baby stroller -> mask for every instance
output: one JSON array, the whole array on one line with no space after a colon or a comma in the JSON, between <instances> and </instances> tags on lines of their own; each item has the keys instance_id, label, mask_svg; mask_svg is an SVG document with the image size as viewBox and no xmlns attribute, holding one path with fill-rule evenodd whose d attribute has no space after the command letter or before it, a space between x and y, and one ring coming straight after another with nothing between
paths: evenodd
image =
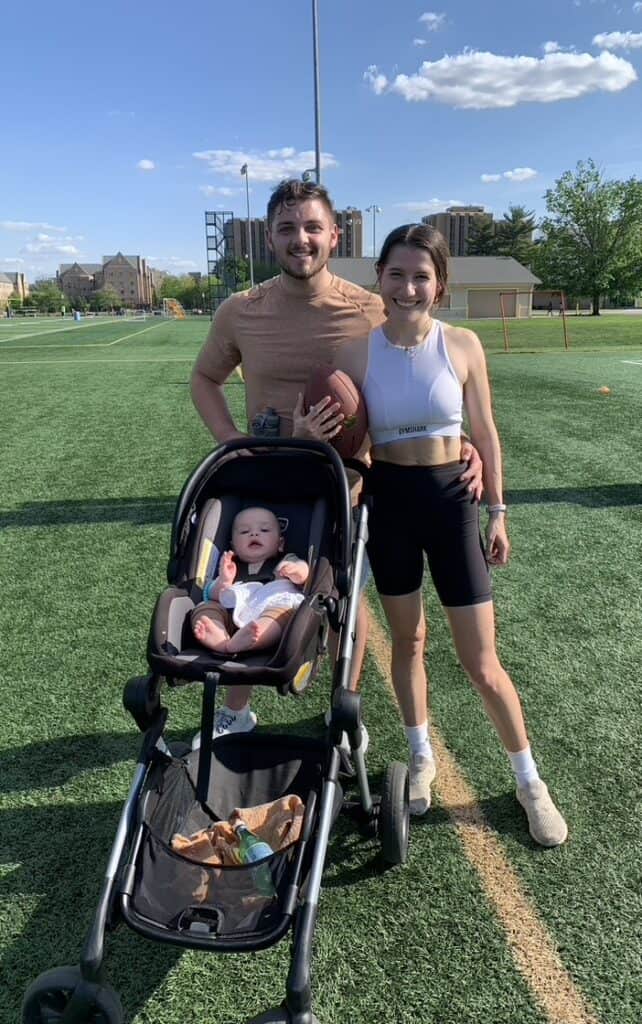
<instances>
[{"instance_id":1,"label":"baby stroller","mask_svg":"<svg viewBox=\"0 0 642 1024\"><path fill-rule=\"evenodd\" d=\"M359 695L348 691L360 577L367 534L367 507L362 505L355 529L345 468L334 449L322 443L281 439L251 439L223 445L206 458L185 484L174 514L168 570L169 587L160 595L152 618L147 655L151 674L127 682L123 702L144 735L133 783L120 818L95 916L78 966L45 971L27 990L23 1004L23 1024L122 1024L123 1010L115 991L103 982L104 935L122 921L144 937L186 948L225 952L258 951L275 943L293 928L291 961L283 1004L251 1019L253 1024L319 1024L311 1009L310 958L322 876L331 828L345 803L340 780L340 745L344 732L349 738L360 797L355 807L367 831L379 838L385 863L404 863L408 846L408 782L406 765L394 762L386 769L380 800L371 796L362 749ZM258 504L268 507L287 524L286 547L311 565L303 599L275 648L235 655L217 654L198 645L191 632L189 618L229 541L232 520L239 509ZM330 726L324 739L263 732L234 734L211 740L217 687L238 684L274 686L280 694L301 694L311 681L325 652L329 625L340 635L333 672ZM295 793L306 806L299 839L257 864L211 867L172 850L171 837L178 831L186 835L226 820L235 807L249 807L277 799ZM166 710L159 697L163 682L175 689L194 682L203 686L200 749L165 741Z\"/></svg>"}]
</instances>

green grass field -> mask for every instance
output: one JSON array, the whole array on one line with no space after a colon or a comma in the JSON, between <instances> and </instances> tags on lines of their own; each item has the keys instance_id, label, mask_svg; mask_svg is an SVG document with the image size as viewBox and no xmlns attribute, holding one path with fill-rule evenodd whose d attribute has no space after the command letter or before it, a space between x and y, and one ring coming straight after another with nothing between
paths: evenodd
<instances>
[{"instance_id":1,"label":"green grass field","mask_svg":"<svg viewBox=\"0 0 642 1024\"><path fill-rule=\"evenodd\" d=\"M313 958L314 1009L322 1024L638 1024L642 1016L642 894L639 757L642 692L642 494L639 459L639 418L642 414L642 318L612 317L570 319L571 350L564 353L560 322L545 318L510 326L514 355L504 355L501 322L475 324L487 348L498 424L504 445L513 559L495 578L501 654L523 697L535 754L570 823L568 845L552 852L534 848L513 795L508 764L453 654L431 586L425 589L431 629L430 667L435 725L469 782L511 868L589 1010L584 1017L548 1010L512 954L509 935L452 823L458 809L438 800L426 819L413 824L408 865L382 873L375 848L341 823L331 842ZM33 977L50 967L78 961L137 754L140 736L120 705L123 683L145 669L144 653L151 609L164 580L173 505L186 477L212 445L190 402L187 379L208 322L4 323L0 326L1 448L0 759L0 1024L17 1024L22 993ZM289 941L261 954L218 957L151 944L122 927L108 939L107 975L123 999L127 1024L234 1024L282 1000ZM405 756L405 739L385 680L369 655L363 679L364 716L372 736L368 762L375 786L387 761ZM255 701L261 724L299 722L305 731L319 730L329 694L326 673L300 701L262 692ZM199 692L195 687L168 694L171 736L189 738L197 726ZM243 384L235 378L228 385L229 402L242 423Z\"/></svg>"}]
</instances>

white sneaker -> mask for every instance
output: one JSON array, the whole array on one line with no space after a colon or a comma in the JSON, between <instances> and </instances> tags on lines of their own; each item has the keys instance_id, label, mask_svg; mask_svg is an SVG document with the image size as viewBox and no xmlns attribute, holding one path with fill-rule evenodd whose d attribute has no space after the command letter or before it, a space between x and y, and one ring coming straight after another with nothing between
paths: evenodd
<instances>
[{"instance_id":1,"label":"white sneaker","mask_svg":"<svg viewBox=\"0 0 642 1024\"><path fill-rule=\"evenodd\" d=\"M213 739L234 733L243 733L252 731L257 723L257 718L255 713L251 711L250 706L246 705L242 710L233 711L226 707L222 707L217 710L214 717ZM200 730L195 736L192 742L192 749L196 750L200 748L201 737Z\"/></svg>"},{"instance_id":2,"label":"white sneaker","mask_svg":"<svg viewBox=\"0 0 642 1024\"><path fill-rule=\"evenodd\" d=\"M535 842L546 847L554 847L564 843L568 834L566 822L554 803L545 784L541 779L517 788L517 799L526 812L528 820L530 833Z\"/></svg>"},{"instance_id":3,"label":"white sneaker","mask_svg":"<svg viewBox=\"0 0 642 1024\"><path fill-rule=\"evenodd\" d=\"M369 735L365 725L362 721L361 725L362 741L363 754L366 754L369 744ZM340 746L340 750L344 751L349 757L351 753L351 749L347 734L343 731ZM331 712L329 709L325 714L324 718L326 726L329 726L331 718Z\"/></svg>"},{"instance_id":4,"label":"white sneaker","mask_svg":"<svg viewBox=\"0 0 642 1024\"><path fill-rule=\"evenodd\" d=\"M409 772L409 790L410 814L420 816L427 812L431 804L431 785L436 775L436 765L434 759L421 754L416 754L411 756Z\"/></svg>"}]
</instances>

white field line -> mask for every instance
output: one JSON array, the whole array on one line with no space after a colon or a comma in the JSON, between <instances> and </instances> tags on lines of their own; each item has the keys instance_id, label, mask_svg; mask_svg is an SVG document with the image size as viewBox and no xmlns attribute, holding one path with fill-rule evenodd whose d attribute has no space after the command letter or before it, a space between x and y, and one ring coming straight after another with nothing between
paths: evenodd
<instances>
[{"instance_id":1,"label":"white field line","mask_svg":"<svg viewBox=\"0 0 642 1024\"><path fill-rule=\"evenodd\" d=\"M28 346L16 345L15 348L20 351L33 350L49 350L53 348L70 348L77 349L81 347L85 349L96 347L110 347L118 343L161 326L163 322L154 324L149 327L137 331L133 331L112 341L105 343L89 343L80 345L73 343L64 343L49 345L30 345ZM51 334L57 332L47 332ZM7 342L0 342L1 344Z\"/></svg>"},{"instance_id":2,"label":"white field line","mask_svg":"<svg viewBox=\"0 0 642 1024\"><path fill-rule=\"evenodd\" d=\"M0 360L0 367L8 366L39 365L67 365L71 364L91 366L97 364L162 363L185 362L193 362L193 356L185 356L181 357L172 357L164 359L144 358L122 358L104 359L98 358L76 359L50 359L28 360Z\"/></svg>"},{"instance_id":3,"label":"white field line","mask_svg":"<svg viewBox=\"0 0 642 1024\"><path fill-rule=\"evenodd\" d=\"M479 877L487 898L503 927L508 945L518 969L550 1024L599 1024L594 1010L574 983L544 923L530 900L518 874L511 864L497 835L484 817L476 796L439 732L432 723L431 734L439 768L435 788L461 842L467 858ZM368 649L377 663L380 673L392 691L389 675L391 652L389 637L369 607L368 612Z\"/></svg>"},{"instance_id":4,"label":"white field line","mask_svg":"<svg viewBox=\"0 0 642 1024\"><path fill-rule=\"evenodd\" d=\"M628 360L621 360L621 362L626 364L633 365L637 365L642 366L642 361Z\"/></svg>"},{"instance_id":5,"label":"white field line","mask_svg":"<svg viewBox=\"0 0 642 1024\"><path fill-rule=\"evenodd\" d=\"M35 337L39 336L44 337L53 334L67 332L72 330L77 331L87 328L106 325L112 323L112 321L104 320L86 323L79 326L72 326L70 321L69 326L61 327L55 327L51 329L43 331L38 331L26 333L16 333L14 337L4 338L0 341L0 344L6 344L13 341L19 341L25 338Z\"/></svg>"}]
</instances>

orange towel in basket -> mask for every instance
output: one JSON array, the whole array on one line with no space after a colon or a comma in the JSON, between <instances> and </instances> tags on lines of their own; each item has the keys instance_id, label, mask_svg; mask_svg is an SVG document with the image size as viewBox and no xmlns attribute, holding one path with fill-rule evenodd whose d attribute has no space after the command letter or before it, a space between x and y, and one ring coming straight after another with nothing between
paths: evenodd
<instances>
[{"instance_id":1,"label":"orange towel in basket","mask_svg":"<svg viewBox=\"0 0 642 1024\"><path fill-rule=\"evenodd\" d=\"M251 807L234 809L230 817L240 816L251 832L267 843L275 852L298 840L302 827L305 805L298 795L290 794L268 803ZM171 847L174 851L201 863L216 866L238 864L238 838L229 820L219 822L188 837L176 832L171 841Z\"/></svg>"}]
</instances>

